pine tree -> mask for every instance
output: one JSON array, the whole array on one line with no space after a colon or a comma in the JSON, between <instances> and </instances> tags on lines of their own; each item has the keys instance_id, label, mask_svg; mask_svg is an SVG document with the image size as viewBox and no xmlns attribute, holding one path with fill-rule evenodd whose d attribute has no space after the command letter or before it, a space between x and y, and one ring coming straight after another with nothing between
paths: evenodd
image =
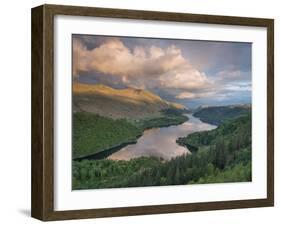
<instances>
[{"instance_id":1,"label":"pine tree","mask_svg":"<svg viewBox=\"0 0 281 226\"><path fill-rule=\"evenodd\" d=\"M174 184L181 184L181 176L179 167L177 165L176 169L174 181Z\"/></svg>"}]
</instances>

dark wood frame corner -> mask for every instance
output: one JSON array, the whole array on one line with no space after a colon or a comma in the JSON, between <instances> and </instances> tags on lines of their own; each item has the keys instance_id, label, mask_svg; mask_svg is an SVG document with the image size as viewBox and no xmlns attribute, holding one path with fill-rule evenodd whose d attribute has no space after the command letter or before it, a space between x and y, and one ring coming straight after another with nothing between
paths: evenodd
<instances>
[{"instance_id":1,"label":"dark wood frame corner","mask_svg":"<svg viewBox=\"0 0 281 226\"><path fill-rule=\"evenodd\" d=\"M133 215L169 213L178 212L212 210L257 207L274 206L274 19L268 19L205 15L144 11L82 7L53 5L43 5L32 9L32 192L31 211L32 217L45 221L56 220L107 217ZM115 208L61 211L54 211L54 198L53 183L54 173L53 168L54 164L53 159L53 113L54 109L53 102L53 95L54 91L53 82L53 37L54 15L90 16L101 17L122 18L165 21L189 22L202 23L264 27L267 28L267 127L268 131L267 138L267 198L247 200L180 204Z\"/></svg>"}]
</instances>

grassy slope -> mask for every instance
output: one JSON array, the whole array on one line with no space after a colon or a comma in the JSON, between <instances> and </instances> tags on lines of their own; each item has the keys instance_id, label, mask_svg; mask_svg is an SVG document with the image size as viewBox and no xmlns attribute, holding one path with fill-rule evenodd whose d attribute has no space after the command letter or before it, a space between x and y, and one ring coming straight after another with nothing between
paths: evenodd
<instances>
[{"instance_id":1,"label":"grassy slope","mask_svg":"<svg viewBox=\"0 0 281 226\"><path fill-rule=\"evenodd\" d=\"M234 105L232 106L221 106L207 107L200 110L194 113L194 116L200 118L201 121L216 125L220 125L221 124L225 121L227 120L236 118L242 115L248 114L249 113L251 109L249 105Z\"/></svg>"}]
</instances>

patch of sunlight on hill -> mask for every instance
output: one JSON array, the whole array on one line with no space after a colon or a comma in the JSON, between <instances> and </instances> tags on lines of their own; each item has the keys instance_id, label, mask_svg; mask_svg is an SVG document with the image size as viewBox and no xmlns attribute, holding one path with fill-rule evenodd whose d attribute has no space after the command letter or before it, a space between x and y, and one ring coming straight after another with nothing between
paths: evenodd
<instances>
[{"instance_id":1,"label":"patch of sunlight on hill","mask_svg":"<svg viewBox=\"0 0 281 226\"><path fill-rule=\"evenodd\" d=\"M160 97L146 90L131 88L120 89L116 89L100 84L90 84L74 83L73 86L73 106L74 112L89 112L113 118L132 118L155 117L160 115L162 110L172 108L182 110L186 108L184 106L176 103L172 103L164 100Z\"/></svg>"}]
</instances>

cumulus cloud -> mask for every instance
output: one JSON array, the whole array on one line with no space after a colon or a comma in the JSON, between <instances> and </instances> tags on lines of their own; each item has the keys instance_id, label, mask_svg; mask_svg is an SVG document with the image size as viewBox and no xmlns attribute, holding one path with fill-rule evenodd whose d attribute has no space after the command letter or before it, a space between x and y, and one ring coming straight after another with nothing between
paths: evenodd
<instances>
[{"instance_id":1,"label":"cumulus cloud","mask_svg":"<svg viewBox=\"0 0 281 226\"><path fill-rule=\"evenodd\" d=\"M215 98L218 100L222 100L228 98L232 98L230 97L237 94L237 92L251 92L252 88L251 83L251 73L248 71L243 71L233 68L228 68L230 69L220 71L211 78L207 78L209 86L202 86L197 90L193 90L193 92L185 91L179 93L176 97L178 99L198 99ZM203 76L197 79L198 80L204 78ZM195 79L194 85L197 84Z\"/></svg>"},{"instance_id":2,"label":"cumulus cloud","mask_svg":"<svg viewBox=\"0 0 281 226\"><path fill-rule=\"evenodd\" d=\"M211 85L206 75L195 68L191 64L182 54L181 50L174 45L170 45L165 48L161 48L153 45L151 46L136 46L132 49L130 49L119 39L115 38L107 39L97 47L92 49L87 49L84 43L79 38L73 38L73 75L78 77L80 73L89 72L113 76L121 83L125 85L141 88L156 88L177 89L191 92L195 90L203 89Z\"/></svg>"},{"instance_id":3,"label":"cumulus cloud","mask_svg":"<svg viewBox=\"0 0 281 226\"><path fill-rule=\"evenodd\" d=\"M224 48L220 48L212 43L197 43L196 45L179 42L150 39L141 39L119 38L100 36L91 36L77 35L73 37L73 76L77 79L85 79L92 82L101 83L115 87L132 87L150 90L165 98L176 99L181 102L188 102L193 100L202 101L217 101L233 99L236 96L250 96L251 88L251 67L242 66L240 60L237 64L237 59L250 59L248 55L243 58L241 54L233 54L240 57L234 57L232 53L235 49L233 44L224 43ZM206 59L212 66L213 71L204 70L209 74L207 75L198 69L200 62L206 64ZM194 61L194 54L197 50L201 53L196 56ZM228 56L228 63L224 62L224 58ZM217 52L220 50L222 52L217 58ZM214 63L214 57L216 62L219 61L219 65ZM212 48L207 49L210 44ZM228 45L232 46L230 51ZM245 65L250 64L246 62Z\"/></svg>"}]
</instances>

